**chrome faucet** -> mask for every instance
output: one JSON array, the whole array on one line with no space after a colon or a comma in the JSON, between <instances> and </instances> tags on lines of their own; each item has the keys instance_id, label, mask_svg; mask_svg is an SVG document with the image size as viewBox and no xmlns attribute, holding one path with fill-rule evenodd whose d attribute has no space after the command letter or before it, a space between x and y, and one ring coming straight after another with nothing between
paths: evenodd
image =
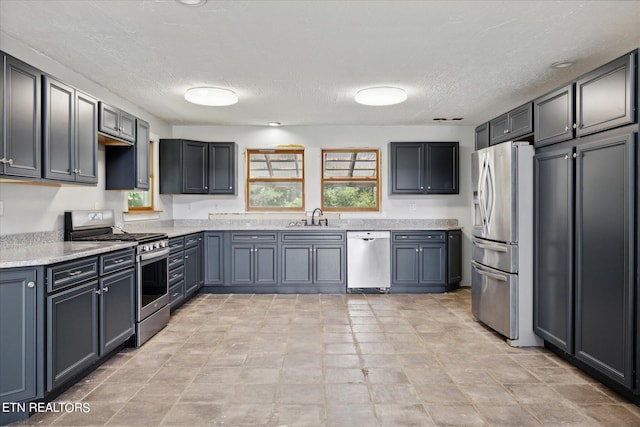
<instances>
[{"instance_id":1,"label":"chrome faucet","mask_svg":"<svg viewBox=\"0 0 640 427\"><path fill-rule=\"evenodd\" d=\"M311 225L315 225L315 216L316 212L319 212L319 218L324 215L322 209L318 208L316 208L312 213L311 221ZM321 225L320 218L318 224L319 225Z\"/></svg>"}]
</instances>

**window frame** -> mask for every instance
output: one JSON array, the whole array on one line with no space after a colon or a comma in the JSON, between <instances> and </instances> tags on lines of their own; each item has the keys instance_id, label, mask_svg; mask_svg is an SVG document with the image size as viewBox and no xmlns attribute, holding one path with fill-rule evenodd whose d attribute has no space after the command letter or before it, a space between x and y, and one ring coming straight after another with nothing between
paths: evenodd
<instances>
[{"instance_id":1,"label":"window frame","mask_svg":"<svg viewBox=\"0 0 640 427\"><path fill-rule=\"evenodd\" d=\"M366 148L353 148L351 149L321 149L321 156L322 167L321 178L321 210L329 212L381 212L381 180L380 176L381 170L381 157L380 149ZM375 182L376 186L376 205L374 208L352 207L333 207L325 206L325 182ZM376 153L376 166L374 178L364 177L325 177L325 153L361 153L359 152Z\"/></svg>"},{"instance_id":2,"label":"window frame","mask_svg":"<svg viewBox=\"0 0 640 427\"><path fill-rule=\"evenodd\" d=\"M246 211L261 212L305 212L305 166L304 149L247 149L245 153L246 161L245 199L245 207ZM301 207L252 207L250 204L250 183L254 182L300 182L301 186L301 197L302 203ZM302 173L300 178L251 178L251 154L301 154Z\"/></svg>"},{"instance_id":3,"label":"window frame","mask_svg":"<svg viewBox=\"0 0 640 427\"><path fill-rule=\"evenodd\" d=\"M149 158L149 190L133 190L127 192L127 213L143 213L156 212L155 207L155 186L154 149L155 145L153 141L150 141ZM150 193L150 205L148 205L137 207L133 207L128 205L128 197L129 193L136 192L144 192L147 191Z\"/></svg>"}]
</instances>

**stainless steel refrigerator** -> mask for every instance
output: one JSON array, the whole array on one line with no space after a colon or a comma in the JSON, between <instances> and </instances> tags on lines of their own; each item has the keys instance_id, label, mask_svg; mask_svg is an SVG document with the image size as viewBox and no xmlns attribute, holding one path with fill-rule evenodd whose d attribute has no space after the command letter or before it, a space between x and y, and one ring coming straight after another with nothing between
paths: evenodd
<instances>
[{"instance_id":1,"label":"stainless steel refrigerator","mask_svg":"<svg viewBox=\"0 0 640 427\"><path fill-rule=\"evenodd\" d=\"M473 226L472 231L472 312L477 319L507 338L511 346L542 346L542 340L533 333L533 162L534 148L526 142L504 142L472 153Z\"/></svg>"}]
</instances>

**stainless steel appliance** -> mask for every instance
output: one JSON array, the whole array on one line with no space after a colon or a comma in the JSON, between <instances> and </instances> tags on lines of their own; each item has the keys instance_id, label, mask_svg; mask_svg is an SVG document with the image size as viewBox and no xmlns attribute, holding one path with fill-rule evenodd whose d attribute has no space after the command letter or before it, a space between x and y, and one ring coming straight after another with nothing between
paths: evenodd
<instances>
[{"instance_id":1,"label":"stainless steel appliance","mask_svg":"<svg viewBox=\"0 0 640 427\"><path fill-rule=\"evenodd\" d=\"M382 291L388 291L390 288L390 231L362 231L360 232L347 232L347 289L360 288L378 288Z\"/></svg>"},{"instance_id":2,"label":"stainless steel appliance","mask_svg":"<svg viewBox=\"0 0 640 427\"><path fill-rule=\"evenodd\" d=\"M128 241L137 242L136 251L137 294L136 299L136 346L140 346L159 331L165 327L169 320L170 313L169 302L168 258L169 250L167 235L159 233L129 233L121 231L114 234L114 215L112 210L94 210L90 211L71 211L65 212L65 241Z\"/></svg>"},{"instance_id":3,"label":"stainless steel appliance","mask_svg":"<svg viewBox=\"0 0 640 427\"><path fill-rule=\"evenodd\" d=\"M504 142L472 153L472 181L473 203L472 252L472 313L479 320L506 337L511 346L539 346L543 343L533 332L533 163L534 148L526 142Z\"/></svg>"}]
</instances>

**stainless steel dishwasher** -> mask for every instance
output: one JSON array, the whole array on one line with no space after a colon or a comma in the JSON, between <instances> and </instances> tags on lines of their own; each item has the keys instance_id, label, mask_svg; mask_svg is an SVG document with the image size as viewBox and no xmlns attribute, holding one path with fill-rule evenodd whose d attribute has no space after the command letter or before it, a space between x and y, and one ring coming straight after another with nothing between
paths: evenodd
<instances>
[{"instance_id":1,"label":"stainless steel dishwasher","mask_svg":"<svg viewBox=\"0 0 640 427\"><path fill-rule=\"evenodd\" d=\"M382 291L388 291L390 287L390 268L391 264L390 251L390 231L363 231L359 232L347 232L347 290L357 288L378 288Z\"/></svg>"}]
</instances>

